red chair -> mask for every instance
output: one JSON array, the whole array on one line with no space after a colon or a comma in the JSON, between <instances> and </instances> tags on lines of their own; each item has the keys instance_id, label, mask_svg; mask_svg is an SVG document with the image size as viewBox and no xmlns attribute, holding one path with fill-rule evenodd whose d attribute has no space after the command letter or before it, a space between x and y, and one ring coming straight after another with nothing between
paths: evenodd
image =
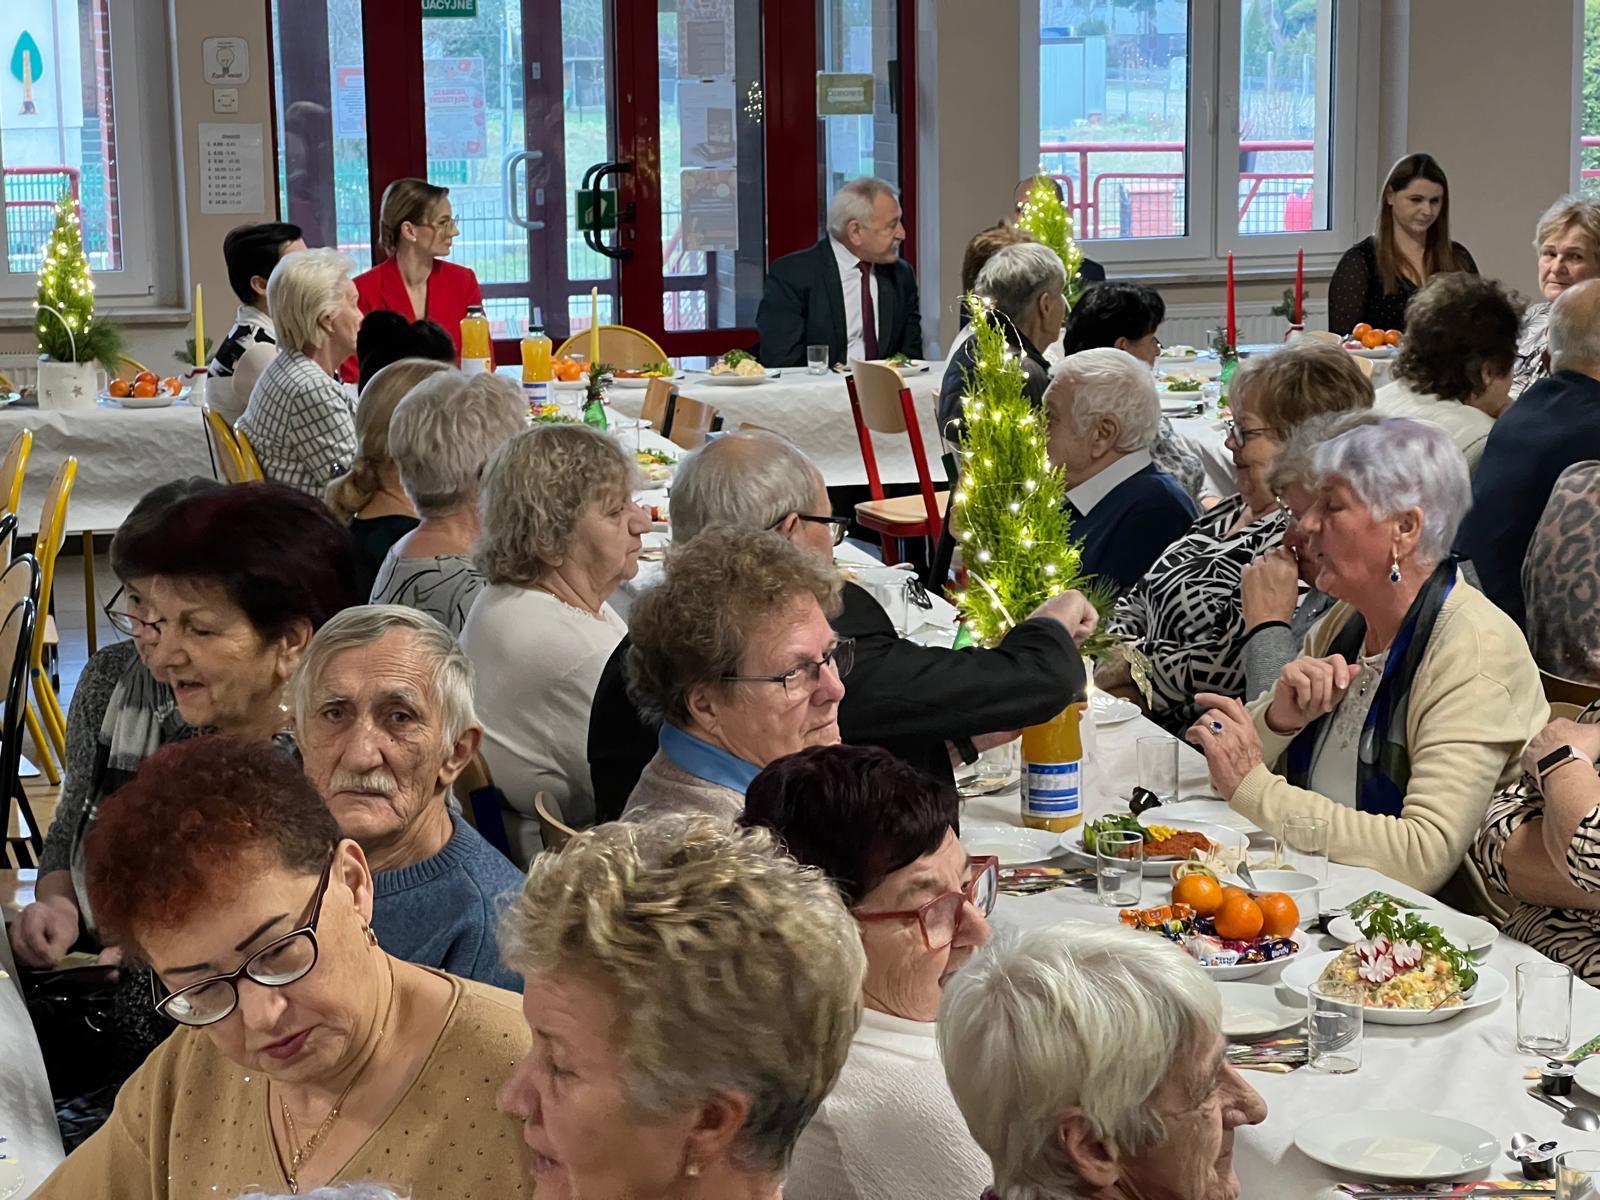
<instances>
[{"instance_id":1,"label":"red chair","mask_svg":"<svg viewBox=\"0 0 1600 1200\"><path fill-rule=\"evenodd\" d=\"M855 505L856 521L881 536L886 564L901 562L900 541L907 538L927 538L935 547L940 539L949 496L948 490L935 491L911 392L895 369L880 363L851 360L847 383L855 425L872 499ZM886 499L876 460L872 434L908 434L918 478L919 494Z\"/></svg>"}]
</instances>

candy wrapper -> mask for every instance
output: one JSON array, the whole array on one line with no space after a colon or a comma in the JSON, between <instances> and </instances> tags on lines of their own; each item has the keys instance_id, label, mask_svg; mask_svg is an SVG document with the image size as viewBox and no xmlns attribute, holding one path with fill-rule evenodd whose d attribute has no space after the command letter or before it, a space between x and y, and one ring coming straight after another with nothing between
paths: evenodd
<instances>
[{"instance_id":1,"label":"candy wrapper","mask_svg":"<svg viewBox=\"0 0 1600 1200\"><path fill-rule=\"evenodd\" d=\"M1119 915L1123 924L1139 929L1157 933L1180 945L1201 964L1211 966L1228 966L1269 962L1289 957L1297 951L1298 945L1290 938L1261 938L1249 942L1218 937L1212 920L1196 916L1192 908L1181 903L1138 909L1122 909Z\"/></svg>"}]
</instances>

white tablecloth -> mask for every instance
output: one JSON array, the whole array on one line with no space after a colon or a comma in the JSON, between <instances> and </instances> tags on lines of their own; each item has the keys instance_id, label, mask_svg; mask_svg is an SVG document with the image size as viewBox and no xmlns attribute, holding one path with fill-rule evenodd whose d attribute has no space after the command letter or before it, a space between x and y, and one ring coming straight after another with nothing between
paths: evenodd
<instances>
[{"instance_id":1,"label":"white tablecloth","mask_svg":"<svg viewBox=\"0 0 1600 1200\"><path fill-rule=\"evenodd\" d=\"M18 1198L26 1198L64 1158L43 1060L15 975L15 968L5 931L0 928L0 1139L0 1151L21 1165L24 1182Z\"/></svg>"},{"instance_id":2,"label":"white tablecloth","mask_svg":"<svg viewBox=\"0 0 1600 1200\"><path fill-rule=\"evenodd\" d=\"M1427 1027L1365 1026L1363 1067L1348 1076L1321 1075L1305 1067L1285 1075L1248 1070L1243 1075L1266 1099L1270 1112L1262 1125L1237 1131L1235 1160L1245 1198L1333 1197L1332 1185L1347 1179L1304 1156L1292 1145L1295 1129L1333 1114L1357 1110L1416 1110L1471 1122L1507 1143L1513 1131L1559 1141L1563 1149L1600 1149L1600 1136L1562 1126L1559 1113L1525 1095L1524 1071L1540 1061L1515 1050L1515 966L1542 957L1525 945L1501 935L1485 959L1513 985L1501 1002ZM1136 775L1135 744L1139 737L1160 736L1161 730L1141 717L1118 727L1101 728L1085 806L1090 817L1125 808L1125 798ZM1067 919L1116 923L1116 911L1097 904L1091 894L1070 888L1034 896L1000 896L994 918L997 926L1030 927ZM1371 870L1331 864L1324 902L1336 905L1377 888L1414 899L1420 894ZM1600 1033L1600 991L1578 982L1573 999L1573 1046ZM966 801L964 823L995 820L1020 825L1019 797L1014 793ZM1185 745L1181 750L1181 793L1185 798L1211 794L1203 757ZM1146 878L1144 904L1166 903L1169 889L1162 880ZM1502 1157L1486 1175L1517 1178L1515 1165ZM1247 981L1254 986L1274 987L1281 965ZM1313 941L1334 950L1340 944L1313 934ZM1574 1099L1594 1105L1596 1099L1575 1091ZM1285 990L1279 999L1304 1003Z\"/></svg>"},{"instance_id":3,"label":"white tablecloth","mask_svg":"<svg viewBox=\"0 0 1600 1200\"><path fill-rule=\"evenodd\" d=\"M47 411L14 405L0 411L0 454L19 430L30 429L34 438L18 513L19 533L36 533L44 499L58 466L71 454L78 457L78 473L68 509L68 530L115 531L143 493L163 482L191 475L214 477L200 410L182 402L166 408L131 410L104 403L86 412Z\"/></svg>"},{"instance_id":4,"label":"white tablecloth","mask_svg":"<svg viewBox=\"0 0 1600 1200\"><path fill-rule=\"evenodd\" d=\"M797 367L755 386L714 385L708 376L693 372L679 382L679 393L713 405L722 413L724 430L736 430L744 423L762 426L789 439L815 463L829 486L865 485L867 478L844 375L813 376ZM937 488L947 481L935 419L936 397L942 376L932 368L928 372L908 377L931 476ZM908 435L874 435L873 444L881 480L885 483L915 483L917 476ZM643 389L613 388L607 397L612 407L630 416L638 416L645 393Z\"/></svg>"}]
</instances>

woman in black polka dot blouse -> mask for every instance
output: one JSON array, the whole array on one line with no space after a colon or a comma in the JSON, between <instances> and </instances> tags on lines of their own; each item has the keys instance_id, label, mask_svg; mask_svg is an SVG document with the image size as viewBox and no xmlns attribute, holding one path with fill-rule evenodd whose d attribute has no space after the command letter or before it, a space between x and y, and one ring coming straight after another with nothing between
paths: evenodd
<instances>
[{"instance_id":1,"label":"woman in black polka dot blouse","mask_svg":"<svg viewBox=\"0 0 1600 1200\"><path fill-rule=\"evenodd\" d=\"M1379 330L1404 330L1406 305L1412 295L1435 274L1452 271L1479 272L1467 248L1450 239L1448 181L1442 169L1431 155L1420 153L1403 156L1390 171L1382 190L1374 234L1346 250L1334 274L1329 288L1329 329L1346 335L1360 322Z\"/></svg>"}]
</instances>

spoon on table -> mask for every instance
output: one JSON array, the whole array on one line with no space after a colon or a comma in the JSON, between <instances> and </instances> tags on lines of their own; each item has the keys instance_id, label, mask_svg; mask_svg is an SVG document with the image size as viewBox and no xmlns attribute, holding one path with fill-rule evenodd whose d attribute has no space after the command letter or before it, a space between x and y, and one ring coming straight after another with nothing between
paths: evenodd
<instances>
[{"instance_id":1,"label":"spoon on table","mask_svg":"<svg viewBox=\"0 0 1600 1200\"><path fill-rule=\"evenodd\" d=\"M1535 1088L1529 1090L1528 1095L1563 1113L1564 1124L1589 1133L1600 1130L1600 1114L1592 1109L1572 1103L1563 1103L1555 1097L1547 1096Z\"/></svg>"}]
</instances>

